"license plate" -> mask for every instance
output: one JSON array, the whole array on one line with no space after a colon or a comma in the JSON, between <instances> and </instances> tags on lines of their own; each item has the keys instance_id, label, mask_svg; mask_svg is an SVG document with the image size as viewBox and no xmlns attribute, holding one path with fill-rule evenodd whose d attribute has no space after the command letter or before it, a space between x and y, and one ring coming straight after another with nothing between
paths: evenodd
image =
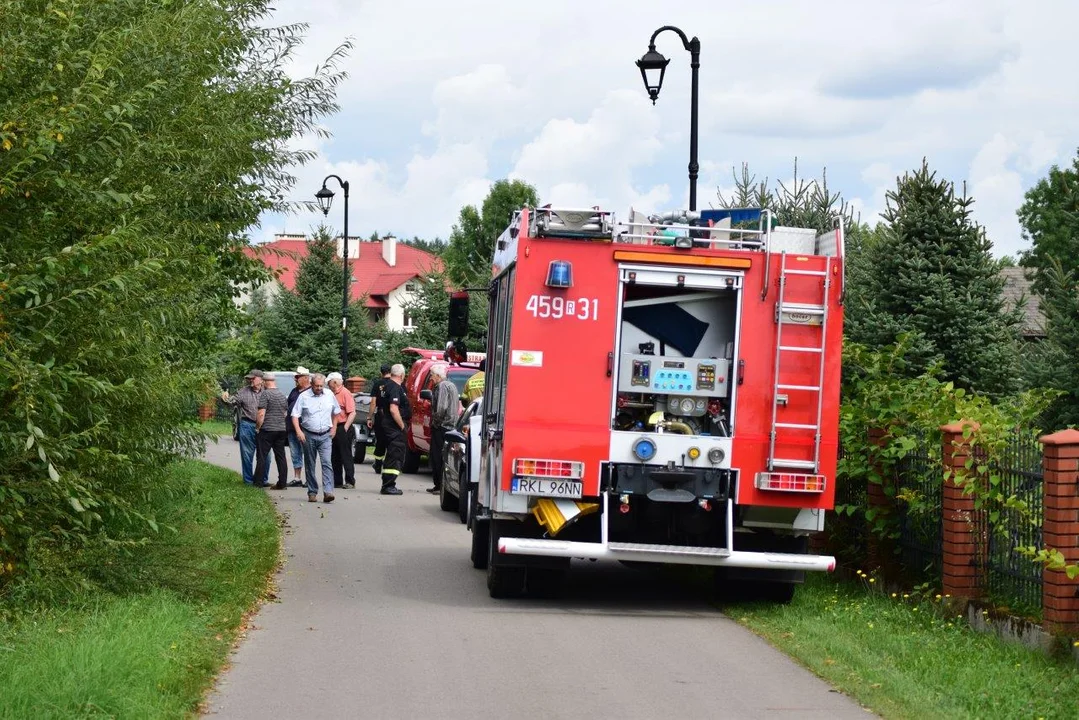
<instances>
[{"instance_id":1,"label":"license plate","mask_svg":"<svg viewBox=\"0 0 1079 720\"><path fill-rule=\"evenodd\" d=\"M581 499L582 495L582 482L578 481L544 478L513 478L511 486L511 493L536 496Z\"/></svg>"}]
</instances>

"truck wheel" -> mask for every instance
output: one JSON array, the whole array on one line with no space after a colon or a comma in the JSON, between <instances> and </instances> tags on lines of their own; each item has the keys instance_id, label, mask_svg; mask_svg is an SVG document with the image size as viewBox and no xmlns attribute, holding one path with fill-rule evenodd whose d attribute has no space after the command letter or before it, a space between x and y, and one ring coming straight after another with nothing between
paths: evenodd
<instances>
[{"instance_id":1,"label":"truck wheel","mask_svg":"<svg viewBox=\"0 0 1079 720\"><path fill-rule=\"evenodd\" d=\"M785 605L791 603L795 593L796 583L786 582L776 582L762 581L758 583L754 583L753 591L755 596L766 602Z\"/></svg>"},{"instance_id":2,"label":"truck wheel","mask_svg":"<svg viewBox=\"0 0 1079 720\"><path fill-rule=\"evenodd\" d=\"M490 597L498 599L517 597L524 593L527 573L525 567L512 567L500 566L497 562L497 547L499 536L498 528L492 520L488 535L487 582Z\"/></svg>"},{"instance_id":3,"label":"truck wheel","mask_svg":"<svg viewBox=\"0 0 1079 720\"><path fill-rule=\"evenodd\" d=\"M467 525L469 506L470 501L469 494L470 486L468 480L469 477L466 464L462 463L458 471L458 489L457 506L460 522Z\"/></svg>"},{"instance_id":4,"label":"truck wheel","mask_svg":"<svg viewBox=\"0 0 1079 720\"><path fill-rule=\"evenodd\" d=\"M440 488L439 497L440 495L440 509L447 512L456 510L458 504L457 499L449 493L448 486L444 478Z\"/></svg>"},{"instance_id":5,"label":"truck wheel","mask_svg":"<svg viewBox=\"0 0 1079 720\"><path fill-rule=\"evenodd\" d=\"M474 568L483 570L487 568L488 555L488 539L490 531L490 521L480 521L474 519L472 528L471 559Z\"/></svg>"},{"instance_id":6,"label":"truck wheel","mask_svg":"<svg viewBox=\"0 0 1079 720\"><path fill-rule=\"evenodd\" d=\"M366 442L354 442L353 458L354 464L362 464L366 457L367 447Z\"/></svg>"},{"instance_id":7,"label":"truck wheel","mask_svg":"<svg viewBox=\"0 0 1079 720\"><path fill-rule=\"evenodd\" d=\"M529 568L527 574L528 593L535 597L548 599L558 597L562 593L568 571L564 569L544 568Z\"/></svg>"},{"instance_id":8,"label":"truck wheel","mask_svg":"<svg viewBox=\"0 0 1079 720\"><path fill-rule=\"evenodd\" d=\"M402 471L409 474L418 472L421 457L419 453L414 452L407 448L406 451Z\"/></svg>"}]
</instances>

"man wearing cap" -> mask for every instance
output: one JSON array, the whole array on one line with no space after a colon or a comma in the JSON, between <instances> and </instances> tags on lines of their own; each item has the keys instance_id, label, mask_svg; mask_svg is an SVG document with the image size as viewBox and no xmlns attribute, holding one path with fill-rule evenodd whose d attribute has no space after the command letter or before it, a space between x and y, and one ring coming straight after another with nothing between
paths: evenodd
<instances>
[{"instance_id":1,"label":"man wearing cap","mask_svg":"<svg viewBox=\"0 0 1079 720\"><path fill-rule=\"evenodd\" d=\"M355 420L356 411L355 402L351 392L345 387L342 374L338 372L333 372L326 376L328 387L332 391L341 411L333 417L336 429L333 445L332 462L334 481L334 487L355 488L355 473L352 438L352 426Z\"/></svg>"},{"instance_id":2,"label":"man wearing cap","mask_svg":"<svg viewBox=\"0 0 1079 720\"><path fill-rule=\"evenodd\" d=\"M291 420L287 424L287 434L294 473L294 479L288 483L288 487L299 487L305 484L302 478L305 450L304 445L299 440ZM310 371L302 365L297 367L294 373L295 386L290 392L287 399L287 405L288 417L290 418L298 396L310 386Z\"/></svg>"},{"instance_id":3,"label":"man wearing cap","mask_svg":"<svg viewBox=\"0 0 1079 720\"><path fill-rule=\"evenodd\" d=\"M386 452L386 437L382 421L384 411L381 404L382 389L389 380L390 376L391 366L387 364L383 364L380 369L381 377L373 383L370 393L372 398L367 419L367 424L374 432L376 440L373 456L373 470L377 474L382 472L382 467Z\"/></svg>"},{"instance_id":4,"label":"man wearing cap","mask_svg":"<svg viewBox=\"0 0 1079 720\"><path fill-rule=\"evenodd\" d=\"M263 485L266 479L262 476L255 484L252 462L257 449L257 431L256 427L258 408L258 398L263 379L262 370L254 369L244 376L248 384L231 397L227 391L221 393L222 400L228 404L239 408L239 438L241 454L241 467L243 482L248 485ZM265 469L268 475L268 464Z\"/></svg>"},{"instance_id":5,"label":"man wearing cap","mask_svg":"<svg viewBox=\"0 0 1079 720\"><path fill-rule=\"evenodd\" d=\"M309 502L317 502L318 486L315 465L318 461L322 471L323 501L329 503L334 501L332 459L332 443L336 428L333 418L342 411L332 393L325 390L326 380L324 375L316 372L311 378L311 387L299 395L291 413L291 419L300 442L305 443L307 452L306 466L307 489Z\"/></svg>"}]
</instances>

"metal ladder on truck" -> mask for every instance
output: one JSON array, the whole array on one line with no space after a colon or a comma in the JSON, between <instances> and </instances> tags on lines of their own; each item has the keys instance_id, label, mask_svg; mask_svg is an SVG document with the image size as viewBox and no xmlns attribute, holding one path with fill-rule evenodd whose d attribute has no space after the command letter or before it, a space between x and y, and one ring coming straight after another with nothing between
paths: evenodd
<instances>
[{"instance_id":1,"label":"metal ladder on truck","mask_svg":"<svg viewBox=\"0 0 1079 720\"><path fill-rule=\"evenodd\" d=\"M772 416L768 462L768 471L797 470L819 473L820 463L821 424L823 407L824 349L828 323L828 302L830 283L827 258L823 270L793 269L788 263L788 255L785 251L781 256L776 317L776 351L772 398ZM800 391L814 393L816 397L816 410L813 424L777 422L778 406L784 391ZM780 430L799 432L814 432L812 459L794 458L779 458L775 456L777 435ZM817 381L815 385L792 384L784 381L784 358L806 353L816 354L818 361ZM791 277L820 277L820 304L787 302L788 283ZM817 343L812 345L789 345L784 342L784 326L794 325L818 327ZM802 323L790 318L806 318Z\"/></svg>"}]
</instances>

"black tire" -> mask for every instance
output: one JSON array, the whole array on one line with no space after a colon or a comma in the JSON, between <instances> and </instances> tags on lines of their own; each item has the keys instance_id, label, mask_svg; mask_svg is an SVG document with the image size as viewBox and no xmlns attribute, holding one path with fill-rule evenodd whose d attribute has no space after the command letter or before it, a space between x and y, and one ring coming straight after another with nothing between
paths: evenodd
<instances>
[{"instance_id":1,"label":"black tire","mask_svg":"<svg viewBox=\"0 0 1079 720\"><path fill-rule=\"evenodd\" d=\"M366 442L354 443L354 464L361 464L365 461L367 450Z\"/></svg>"},{"instance_id":2,"label":"black tire","mask_svg":"<svg viewBox=\"0 0 1079 720\"><path fill-rule=\"evenodd\" d=\"M463 464L459 470L458 481L458 489L457 506L460 522L467 525L468 516L470 504L470 486L468 482L467 466Z\"/></svg>"},{"instance_id":3,"label":"black tire","mask_svg":"<svg viewBox=\"0 0 1079 720\"><path fill-rule=\"evenodd\" d=\"M444 478L440 488L439 496L440 500L440 509L448 512L456 510L458 505L457 498L450 494L448 490L448 486Z\"/></svg>"},{"instance_id":4,"label":"black tire","mask_svg":"<svg viewBox=\"0 0 1079 720\"><path fill-rule=\"evenodd\" d=\"M714 596L719 602L728 603L759 602L775 604L791 604L798 583L791 582L729 578L722 568L716 568L714 576Z\"/></svg>"},{"instance_id":5,"label":"black tire","mask_svg":"<svg viewBox=\"0 0 1079 720\"><path fill-rule=\"evenodd\" d=\"M544 568L529 568L527 574L527 584L528 594L535 597L549 599L559 597L562 593L568 572L566 569Z\"/></svg>"},{"instance_id":6,"label":"black tire","mask_svg":"<svg viewBox=\"0 0 1079 720\"><path fill-rule=\"evenodd\" d=\"M765 602L783 605L790 604L793 600L797 584L789 582L767 582L763 581L754 584L754 595Z\"/></svg>"},{"instance_id":7,"label":"black tire","mask_svg":"<svg viewBox=\"0 0 1079 720\"><path fill-rule=\"evenodd\" d=\"M472 528L471 557L472 564L475 569L483 570L487 568L488 558L488 541L490 530L490 521L480 521L474 520Z\"/></svg>"},{"instance_id":8,"label":"black tire","mask_svg":"<svg viewBox=\"0 0 1079 720\"><path fill-rule=\"evenodd\" d=\"M419 470L421 455L406 448L405 456L402 469L402 472L411 474L415 473Z\"/></svg>"},{"instance_id":9,"label":"black tire","mask_svg":"<svg viewBox=\"0 0 1079 720\"><path fill-rule=\"evenodd\" d=\"M488 535L487 572L487 584L490 597L497 599L515 598L523 594L526 586L527 572L525 567L509 567L499 565L496 560L499 535L497 526L492 521Z\"/></svg>"}]
</instances>

